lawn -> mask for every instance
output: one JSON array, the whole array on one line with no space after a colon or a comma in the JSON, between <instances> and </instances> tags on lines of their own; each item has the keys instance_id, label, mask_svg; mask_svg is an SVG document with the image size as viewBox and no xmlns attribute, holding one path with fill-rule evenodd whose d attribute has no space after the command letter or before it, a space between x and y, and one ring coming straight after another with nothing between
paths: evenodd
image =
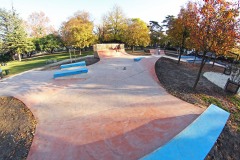
<instances>
[{"instance_id":1,"label":"lawn","mask_svg":"<svg viewBox=\"0 0 240 160\"><path fill-rule=\"evenodd\" d=\"M66 60L64 59L69 59L69 53L67 52L63 52L61 53L57 53L46 55L35 57L24 59L20 62L21 61L12 61L7 63L7 66L1 66L2 70L4 70L8 69L10 72L9 76L16 74L26 71L46 65L46 61L52 59L57 59L57 61ZM82 52L82 54L81 56L92 55L93 53L93 51L89 51L87 52ZM80 56L77 52L76 55L76 57L80 57Z\"/></svg>"}]
</instances>

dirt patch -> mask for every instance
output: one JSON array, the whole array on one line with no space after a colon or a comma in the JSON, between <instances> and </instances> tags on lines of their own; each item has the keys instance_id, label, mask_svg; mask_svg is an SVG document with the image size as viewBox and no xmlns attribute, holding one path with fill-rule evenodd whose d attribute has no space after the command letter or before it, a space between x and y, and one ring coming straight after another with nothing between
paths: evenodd
<instances>
[{"instance_id":1,"label":"dirt patch","mask_svg":"<svg viewBox=\"0 0 240 160\"><path fill-rule=\"evenodd\" d=\"M35 131L36 123L35 119L33 115L29 109L19 100L13 97L0 97L0 159L8 160L13 159L26 159L31 146Z\"/></svg>"},{"instance_id":2,"label":"dirt patch","mask_svg":"<svg viewBox=\"0 0 240 160\"><path fill-rule=\"evenodd\" d=\"M90 65L91 65L98 62L100 59L99 58L91 57L88 57L84 58L78 61L74 61L77 62L85 61L87 66ZM55 70L60 68L60 65L55 65L57 66L47 67L46 67L41 70ZM64 63L67 64L69 63Z\"/></svg>"},{"instance_id":3,"label":"dirt patch","mask_svg":"<svg viewBox=\"0 0 240 160\"><path fill-rule=\"evenodd\" d=\"M208 160L236 160L240 159L240 134L239 130L240 122L240 118L238 117L240 112L240 98L227 93L222 89L209 81L204 77L202 76L195 91L192 88L196 79L199 67L199 64L186 63L182 62L178 66L177 61L165 58L160 58L156 63L155 67L156 73L160 82L167 91L171 94L181 99L197 106L207 108L211 102L215 104L230 112L231 114L230 118L227 123L222 133L214 146L206 158ZM223 73L223 68L217 66L213 67L210 65L205 65L202 73L209 71L218 72ZM234 102L230 99L235 99Z\"/></svg>"}]
</instances>

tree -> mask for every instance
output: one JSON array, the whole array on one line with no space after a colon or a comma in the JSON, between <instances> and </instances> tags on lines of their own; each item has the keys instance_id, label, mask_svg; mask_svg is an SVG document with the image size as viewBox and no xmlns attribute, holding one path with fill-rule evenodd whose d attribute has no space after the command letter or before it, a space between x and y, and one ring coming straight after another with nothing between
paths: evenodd
<instances>
[{"instance_id":1,"label":"tree","mask_svg":"<svg viewBox=\"0 0 240 160\"><path fill-rule=\"evenodd\" d=\"M148 45L150 41L149 32L149 30L146 23L138 18L133 18L135 19L130 19L128 23L128 27L126 31L125 42L127 44L131 46L132 46L132 53L134 50L134 46L144 46L144 47Z\"/></svg>"},{"instance_id":2,"label":"tree","mask_svg":"<svg viewBox=\"0 0 240 160\"><path fill-rule=\"evenodd\" d=\"M104 41L105 33L107 33L106 27L105 27L102 25L97 25L96 28L96 35L99 43L103 43L105 40Z\"/></svg>"},{"instance_id":3,"label":"tree","mask_svg":"<svg viewBox=\"0 0 240 160\"><path fill-rule=\"evenodd\" d=\"M168 31L168 35L172 44L176 46L180 47L178 62L179 65L181 57L181 56L183 52L183 49L186 48L186 42L187 38L189 39L189 27L187 27L191 24L188 24L192 22L188 20L190 19L189 17L191 16L189 11L184 8L182 8L179 13L177 18L173 19L171 19L171 25L167 25L170 26L170 27ZM192 9L191 8L191 3L188 3L187 9L188 8ZM189 42L191 41L187 41Z\"/></svg>"},{"instance_id":4,"label":"tree","mask_svg":"<svg viewBox=\"0 0 240 160\"><path fill-rule=\"evenodd\" d=\"M173 30L174 21L177 19L172 15L168 15L168 17L167 15L163 21L162 22L162 26L161 24L162 32L164 33L165 31L165 34L163 34L162 33L161 40L162 42L160 43L164 43L165 48L166 47L173 46L171 45L176 46L175 39L176 38L172 38L169 34L169 31L172 30Z\"/></svg>"},{"instance_id":5,"label":"tree","mask_svg":"<svg viewBox=\"0 0 240 160\"><path fill-rule=\"evenodd\" d=\"M167 15L169 16L166 16L164 20L162 22L162 28L167 31L168 30L172 28L173 23L175 19L176 18L172 15Z\"/></svg>"},{"instance_id":6,"label":"tree","mask_svg":"<svg viewBox=\"0 0 240 160\"><path fill-rule=\"evenodd\" d=\"M8 12L5 10L1 8L0 9L0 39L3 44L3 39L4 39L9 28L9 23L10 23L9 19L10 21L10 16L9 12Z\"/></svg>"},{"instance_id":7,"label":"tree","mask_svg":"<svg viewBox=\"0 0 240 160\"><path fill-rule=\"evenodd\" d=\"M20 23L20 25L18 25L13 32L9 32L6 36L5 41L5 46L8 50L14 54L15 53L19 54L18 55L19 61L21 61L21 54L27 52L29 52L35 49L34 48L32 41L27 38L27 35L23 28Z\"/></svg>"},{"instance_id":8,"label":"tree","mask_svg":"<svg viewBox=\"0 0 240 160\"><path fill-rule=\"evenodd\" d=\"M31 37L40 38L49 34L51 34L55 31L54 30L53 26L49 25L50 20L49 19L45 14L44 12L34 12L28 16L28 21L27 25L29 29L29 33Z\"/></svg>"},{"instance_id":9,"label":"tree","mask_svg":"<svg viewBox=\"0 0 240 160\"><path fill-rule=\"evenodd\" d=\"M188 21L191 22L188 26L190 30L189 35L192 42L194 46L197 50L203 51L203 57L195 83L193 87L195 89L199 80L201 73L205 63L206 57L206 52L213 52L217 54L224 54L228 51L236 46L237 42L239 43L239 19L236 18L239 16L239 7L236 3L230 2L223 0L204 0L204 2L194 3L189 2L186 9L189 13Z\"/></svg>"},{"instance_id":10,"label":"tree","mask_svg":"<svg viewBox=\"0 0 240 160\"><path fill-rule=\"evenodd\" d=\"M2 53L3 47L3 42L0 38L0 53Z\"/></svg>"},{"instance_id":11,"label":"tree","mask_svg":"<svg viewBox=\"0 0 240 160\"><path fill-rule=\"evenodd\" d=\"M64 22L61 28L61 34L63 41L66 46L72 47L76 47L80 48L80 55L81 53L81 49L90 45L93 44L96 38L94 34L93 33L93 23L94 22L90 21L90 17L88 12L76 12L75 15L66 22Z\"/></svg>"},{"instance_id":12,"label":"tree","mask_svg":"<svg viewBox=\"0 0 240 160\"><path fill-rule=\"evenodd\" d=\"M41 38L38 38L34 39L34 42L37 50L40 51L47 51L51 53L53 53L54 49L59 48L62 46L62 41L59 35L55 34L50 34Z\"/></svg>"},{"instance_id":13,"label":"tree","mask_svg":"<svg viewBox=\"0 0 240 160\"><path fill-rule=\"evenodd\" d=\"M42 38L45 40L43 40L44 42L44 50L46 51L50 51L50 53L53 53L54 49L59 48L62 46L62 42L60 36L55 34L50 34Z\"/></svg>"},{"instance_id":14,"label":"tree","mask_svg":"<svg viewBox=\"0 0 240 160\"><path fill-rule=\"evenodd\" d=\"M7 53L8 52L12 53L12 55L17 54L18 54L19 60L20 62L21 60L21 54L25 52L29 52L30 50L34 49L33 44L28 38L26 33L25 30L23 21L21 20L15 12L15 10L10 11L0 10L0 14L1 34L1 38L3 42L3 47Z\"/></svg>"},{"instance_id":15,"label":"tree","mask_svg":"<svg viewBox=\"0 0 240 160\"><path fill-rule=\"evenodd\" d=\"M127 27L127 19L124 14L122 10L119 6L114 6L112 10L113 11L107 12L109 13L104 16L103 17L103 27L102 27L105 32L104 33L104 41L107 42L123 42L124 36L125 31Z\"/></svg>"},{"instance_id":16,"label":"tree","mask_svg":"<svg viewBox=\"0 0 240 160\"><path fill-rule=\"evenodd\" d=\"M149 33L150 35L151 45L157 46L158 43L160 43L160 39L163 38L162 26L160 25L159 24L157 21L149 21L149 25L148 27L150 31Z\"/></svg>"}]
</instances>

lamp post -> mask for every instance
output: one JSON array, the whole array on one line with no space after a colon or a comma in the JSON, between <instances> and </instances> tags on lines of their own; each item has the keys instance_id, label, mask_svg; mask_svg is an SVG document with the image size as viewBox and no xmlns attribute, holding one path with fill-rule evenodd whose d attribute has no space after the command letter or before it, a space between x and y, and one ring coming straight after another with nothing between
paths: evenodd
<instances>
[{"instance_id":1,"label":"lamp post","mask_svg":"<svg viewBox=\"0 0 240 160\"><path fill-rule=\"evenodd\" d=\"M159 41L159 49L161 44L160 43L161 38L160 36L158 37Z\"/></svg>"}]
</instances>

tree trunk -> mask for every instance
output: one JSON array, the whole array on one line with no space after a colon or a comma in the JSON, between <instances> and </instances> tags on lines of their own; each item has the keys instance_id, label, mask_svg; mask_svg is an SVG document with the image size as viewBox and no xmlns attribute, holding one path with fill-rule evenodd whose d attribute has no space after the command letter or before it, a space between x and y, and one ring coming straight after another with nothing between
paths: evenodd
<instances>
[{"instance_id":1,"label":"tree trunk","mask_svg":"<svg viewBox=\"0 0 240 160\"><path fill-rule=\"evenodd\" d=\"M11 56L14 61L15 61L15 56L12 52L11 55Z\"/></svg>"},{"instance_id":2,"label":"tree trunk","mask_svg":"<svg viewBox=\"0 0 240 160\"><path fill-rule=\"evenodd\" d=\"M132 54L134 51L134 46L132 46Z\"/></svg>"},{"instance_id":3,"label":"tree trunk","mask_svg":"<svg viewBox=\"0 0 240 160\"><path fill-rule=\"evenodd\" d=\"M22 60L21 55L19 52L18 57L19 61L21 61Z\"/></svg>"},{"instance_id":4,"label":"tree trunk","mask_svg":"<svg viewBox=\"0 0 240 160\"><path fill-rule=\"evenodd\" d=\"M180 62L181 57L182 53L181 54L181 50L180 48L179 54L178 63L177 64L181 63Z\"/></svg>"},{"instance_id":5,"label":"tree trunk","mask_svg":"<svg viewBox=\"0 0 240 160\"><path fill-rule=\"evenodd\" d=\"M79 50L79 55L83 54L81 52L81 47Z\"/></svg>"},{"instance_id":6,"label":"tree trunk","mask_svg":"<svg viewBox=\"0 0 240 160\"><path fill-rule=\"evenodd\" d=\"M185 48L185 43L186 35L187 33L186 32L186 28L184 25L184 30L182 34L182 44L180 45L182 45L180 49L179 60L178 58L178 63L179 65L182 53L181 51L183 51L184 46Z\"/></svg>"},{"instance_id":7,"label":"tree trunk","mask_svg":"<svg viewBox=\"0 0 240 160\"><path fill-rule=\"evenodd\" d=\"M205 58L206 52L204 51L201 63L200 68L198 72L197 78L194 84L193 89L194 90L195 90L200 78L202 70L205 64Z\"/></svg>"},{"instance_id":8,"label":"tree trunk","mask_svg":"<svg viewBox=\"0 0 240 160\"><path fill-rule=\"evenodd\" d=\"M72 64L72 59L71 50L69 48L68 50L71 62Z\"/></svg>"},{"instance_id":9,"label":"tree trunk","mask_svg":"<svg viewBox=\"0 0 240 160\"><path fill-rule=\"evenodd\" d=\"M196 51L194 55L195 57L194 58L194 62L192 63L195 63L197 57L198 51Z\"/></svg>"},{"instance_id":10,"label":"tree trunk","mask_svg":"<svg viewBox=\"0 0 240 160\"><path fill-rule=\"evenodd\" d=\"M216 56L213 61L212 67L214 67L216 59Z\"/></svg>"},{"instance_id":11,"label":"tree trunk","mask_svg":"<svg viewBox=\"0 0 240 160\"><path fill-rule=\"evenodd\" d=\"M54 49L53 47L50 52L53 53Z\"/></svg>"}]
</instances>

